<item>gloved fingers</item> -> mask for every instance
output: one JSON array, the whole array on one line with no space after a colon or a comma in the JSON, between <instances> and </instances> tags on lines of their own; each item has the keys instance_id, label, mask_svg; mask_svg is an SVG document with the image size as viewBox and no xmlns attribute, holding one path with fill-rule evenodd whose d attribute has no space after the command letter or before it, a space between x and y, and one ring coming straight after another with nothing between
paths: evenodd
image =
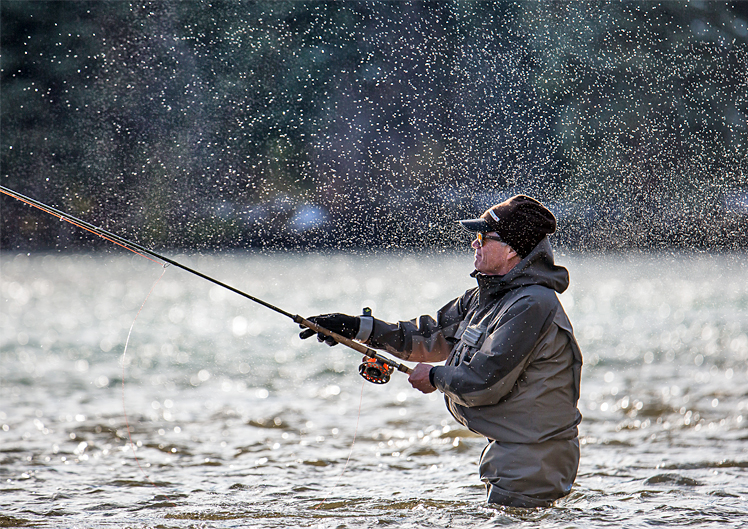
<instances>
[{"instance_id":1,"label":"gloved fingers","mask_svg":"<svg viewBox=\"0 0 748 529\"><path fill-rule=\"evenodd\" d=\"M353 338L358 331L360 323L357 317L336 313L324 314L308 318L309 321L343 336L347 338ZM317 333L319 342L324 342L331 346L337 345L338 342L332 338L328 337L321 333ZM298 334L301 339L306 339L315 334L315 331L309 329L302 325L299 327L305 329Z\"/></svg>"},{"instance_id":2,"label":"gloved fingers","mask_svg":"<svg viewBox=\"0 0 748 529\"><path fill-rule=\"evenodd\" d=\"M330 346L337 345L338 342L331 337L329 337L321 333L316 333L312 329L307 329L299 333L299 337L302 339L306 339L316 334L317 334L317 338L320 343L325 343Z\"/></svg>"},{"instance_id":3,"label":"gloved fingers","mask_svg":"<svg viewBox=\"0 0 748 529\"><path fill-rule=\"evenodd\" d=\"M321 321L324 321L325 319L328 315L318 315L307 318L308 321L313 323L320 324L321 326ZM299 324L299 328L303 329L307 329L306 325Z\"/></svg>"},{"instance_id":4,"label":"gloved fingers","mask_svg":"<svg viewBox=\"0 0 748 529\"><path fill-rule=\"evenodd\" d=\"M304 330L298 334L301 339L306 339L314 335L315 331L299 323L299 328ZM320 316L315 316L308 318L308 321L320 325L318 320L323 319L326 315L318 315Z\"/></svg>"},{"instance_id":5,"label":"gloved fingers","mask_svg":"<svg viewBox=\"0 0 748 529\"><path fill-rule=\"evenodd\" d=\"M306 329L299 333L299 337L302 339L306 339L314 335L315 333L316 332L311 329L307 328L304 328Z\"/></svg>"},{"instance_id":6,"label":"gloved fingers","mask_svg":"<svg viewBox=\"0 0 748 529\"><path fill-rule=\"evenodd\" d=\"M325 343L330 347L334 346L338 344L338 342L336 341L331 337L325 335L321 333L318 333L317 337L319 342L321 343Z\"/></svg>"},{"instance_id":7,"label":"gloved fingers","mask_svg":"<svg viewBox=\"0 0 748 529\"><path fill-rule=\"evenodd\" d=\"M319 342L321 343L323 342L330 346L337 345L338 342L331 337L329 337L322 333L317 333L313 330L307 328L298 334L301 339L306 339L316 334Z\"/></svg>"}]
</instances>

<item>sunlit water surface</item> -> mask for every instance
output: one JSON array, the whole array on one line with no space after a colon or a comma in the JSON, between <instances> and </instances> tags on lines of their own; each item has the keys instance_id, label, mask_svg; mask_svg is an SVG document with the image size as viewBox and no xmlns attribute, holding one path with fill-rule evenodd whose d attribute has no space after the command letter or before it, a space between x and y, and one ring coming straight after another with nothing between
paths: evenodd
<instances>
[{"instance_id":1,"label":"sunlit water surface","mask_svg":"<svg viewBox=\"0 0 748 529\"><path fill-rule=\"evenodd\" d=\"M173 266L163 269L143 258L115 252L96 255L0 255L0 526L181 528L204 527L572 527L690 525L701 527L738 527L748 523L748 453L746 449L748 406L748 272L743 255L557 255L571 273L572 287L561 298L570 315L585 357L581 402L582 461L573 494L553 508L527 511L486 507L476 464L485 442L450 419L440 396L415 393L400 372L386 385L366 384L357 373L359 353L298 339L293 321ZM287 310L307 316L328 311L357 312L369 305L380 318L396 320L431 312L472 285L470 255L315 254L263 255L248 253L209 256L179 255L174 259ZM126 355L123 348L137 314Z\"/></svg>"}]
</instances>

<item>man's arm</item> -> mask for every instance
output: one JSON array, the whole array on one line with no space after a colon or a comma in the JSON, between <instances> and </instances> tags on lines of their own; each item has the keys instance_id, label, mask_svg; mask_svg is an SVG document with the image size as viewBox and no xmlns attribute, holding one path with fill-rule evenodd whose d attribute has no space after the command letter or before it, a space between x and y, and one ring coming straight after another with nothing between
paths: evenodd
<instances>
[{"instance_id":1,"label":"man's arm","mask_svg":"<svg viewBox=\"0 0 748 529\"><path fill-rule=\"evenodd\" d=\"M454 344L454 336L464 316L466 298L472 291L448 303L437 312L436 318L427 315L408 321L403 321L396 323L390 323L372 318L366 325L370 325L371 331L368 337L356 337L373 347L385 350L394 356L405 360L417 362L440 362L446 360Z\"/></svg>"}]
</instances>

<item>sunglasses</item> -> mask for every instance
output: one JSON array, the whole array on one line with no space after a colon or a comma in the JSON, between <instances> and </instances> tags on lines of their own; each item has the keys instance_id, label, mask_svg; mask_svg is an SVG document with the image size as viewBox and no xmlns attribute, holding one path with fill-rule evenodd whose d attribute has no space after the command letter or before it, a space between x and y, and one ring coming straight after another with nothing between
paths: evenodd
<instances>
[{"instance_id":1,"label":"sunglasses","mask_svg":"<svg viewBox=\"0 0 748 529\"><path fill-rule=\"evenodd\" d=\"M477 232L475 240L478 242L479 247L483 247L486 241L489 240L494 240L503 243L502 239L496 236L488 235L484 233L480 232Z\"/></svg>"}]
</instances>

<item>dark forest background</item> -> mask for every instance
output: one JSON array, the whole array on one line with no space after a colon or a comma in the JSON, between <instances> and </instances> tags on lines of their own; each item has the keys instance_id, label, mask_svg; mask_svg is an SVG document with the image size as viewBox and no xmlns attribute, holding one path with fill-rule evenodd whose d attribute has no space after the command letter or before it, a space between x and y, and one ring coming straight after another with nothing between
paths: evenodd
<instances>
[{"instance_id":1,"label":"dark forest background","mask_svg":"<svg viewBox=\"0 0 748 529\"><path fill-rule=\"evenodd\" d=\"M452 221L474 215L515 193L531 194L544 201L560 220L555 242L579 249L733 248L745 246L748 217L748 2L467 2L218 2L196 1L110 2L1 0L0 7L0 184L141 243L158 248L288 247L370 247L454 246L469 241ZM84 248L106 243L4 195L0 195L0 243L3 249Z\"/></svg>"}]
</instances>

